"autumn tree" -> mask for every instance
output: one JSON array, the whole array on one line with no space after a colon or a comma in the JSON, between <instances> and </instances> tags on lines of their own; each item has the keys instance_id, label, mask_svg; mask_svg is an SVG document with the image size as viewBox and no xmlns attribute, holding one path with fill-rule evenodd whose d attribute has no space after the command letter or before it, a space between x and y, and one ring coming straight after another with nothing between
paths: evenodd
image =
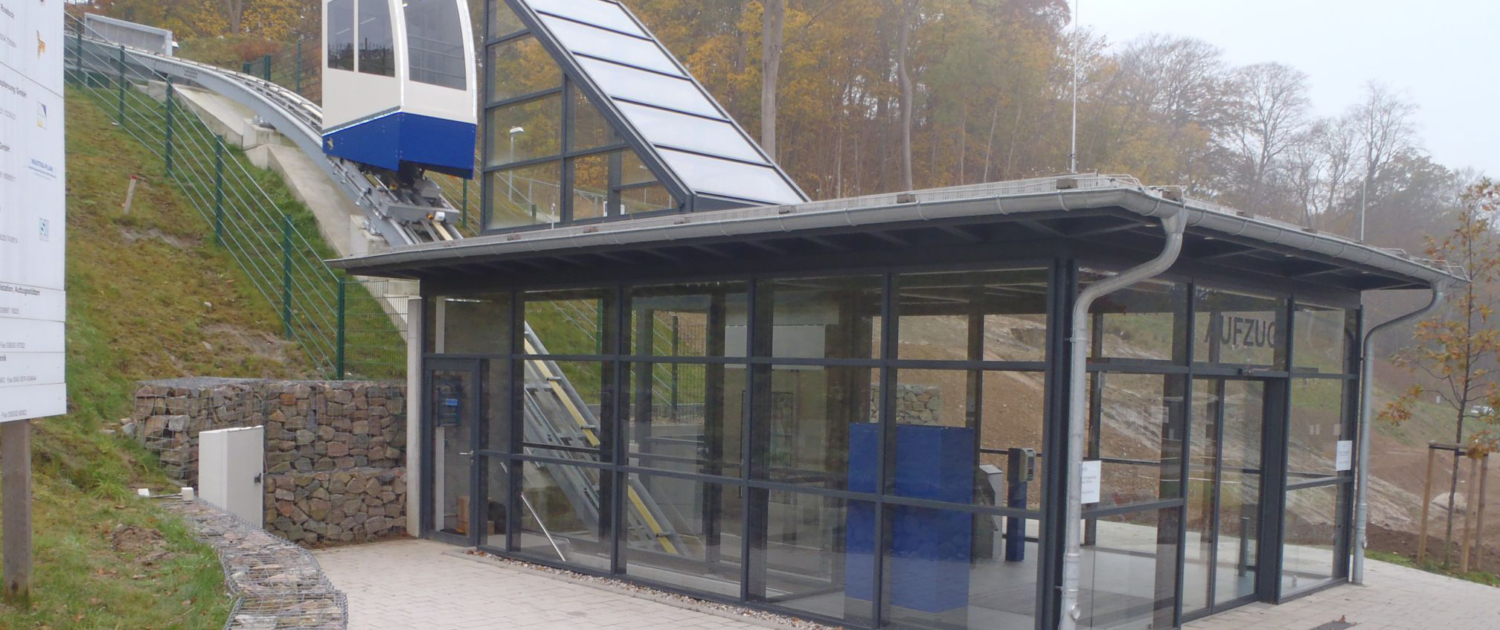
<instances>
[{"instance_id":1,"label":"autumn tree","mask_svg":"<svg viewBox=\"0 0 1500 630\"><path fill-rule=\"evenodd\" d=\"M1478 457L1495 450L1496 438L1488 428L1475 431L1474 423L1493 425L1500 419L1495 412L1500 406L1500 376L1494 368L1500 356L1500 329L1493 320L1495 283L1500 273L1500 242L1495 234L1497 213L1500 209L1500 188L1487 178L1469 188L1452 216L1453 224L1450 232L1430 239L1427 255L1465 266L1471 281L1451 293L1442 312L1416 325L1412 345L1397 356L1397 362L1426 378L1387 406L1381 417L1398 424L1414 418L1417 402L1435 394L1448 406L1454 423L1454 441L1463 448L1453 456L1451 481L1447 501L1447 516L1443 560L1446 565L1451 545L1460 461L1463 456Z\"/></svg>"}]
</instances>

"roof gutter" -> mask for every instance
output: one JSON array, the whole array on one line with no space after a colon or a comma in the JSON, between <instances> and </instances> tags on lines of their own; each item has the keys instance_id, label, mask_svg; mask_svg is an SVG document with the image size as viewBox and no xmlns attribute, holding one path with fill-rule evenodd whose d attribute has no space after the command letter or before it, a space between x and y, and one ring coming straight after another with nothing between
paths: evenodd
<instances>
[{"instance_id":1,"label":"roof gutter","mask_svg":"<svg viewBox=\"0 0 1500 630\"><path fill-rule=\"evenodd\" d=\"M1082 505L1081 465L1083 458L1086 406L1086 393L1089 310L1097 299L1163 273L1175 263L1181 252L1188 215L1185 209L1176 208L1161 220L1166 242L1161 252L1150 261L1088 286L1079 293L1073 307L1071 323L1069 374L1069 400L1067 424L1067 496L1065 508L1065 550L1062 567L1062 590L1060 630L1074 630L1080 617L1079 592L1081 557L1080 525Z\"/></svg>"},{"instance_id":2,"label":"roof gutter","mask_svg":"<svg viewBox=\"0 0 1500 630\"><path fill-rule=\"evenodd\" d=\"M1080 182L1094 186L1060 191L1053 179L916 192L908 200L894 194L790 206L769 206L641 219L603 227L597 225L549 229L398 248L370 256L329 261L330 265L357 273L378 274L386 270L417 267L427 263L450 265L469 259L521 254L538 254L597 247L659 246L665 243L724 238L733 239L829 228L868 227L944 219L978 218L1098 209L1121 209L1150 219L1162 216L1166 205L1185 215L1189 227L1284 248L1313 253L1385 271L1428 284L1454 277L1445 271L1419 263L1393 253L1338 238L1226 212L1192 200L1170 201L1144 188L1122 185L1114 179L1083 177Z\"/></svg>"},{"instance_id":3,"label":"roof gutter","mask_svg":"<svg viewBox=\"0 0 1500 630\"><path fill-rule=\"evenodd\" d=\"M1364 584L1364 564L1367 541L1369 466L1374 380L1373 340L1375 335L1400 324L1419 318L1434 310L1443 300L1446 287L1444 283L1435 283L1431 288L1431 299L1426 306L1381 324L1368 331L1363 340L1361 355L1361 382L1357 468L1354 554L1351 572L1351 581L1356 584Z\"/></svg>"}]
</instances>

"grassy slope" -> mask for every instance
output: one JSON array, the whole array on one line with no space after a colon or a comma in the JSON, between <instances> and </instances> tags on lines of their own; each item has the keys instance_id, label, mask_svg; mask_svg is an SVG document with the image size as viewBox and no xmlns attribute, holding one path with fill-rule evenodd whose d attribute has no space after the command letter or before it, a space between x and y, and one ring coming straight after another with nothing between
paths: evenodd
<instances>
[{"instance_id":1,"label":"grassy slope","mask_svg":"<svg viewBox=\"0 0 1500 630\"><path fill-rule=\"evenodd\" d=\"M277 340L278 318L228 258L204 238L206 226L158 177L159 163L130 138L112 128L108 119L89 101L71 94L68 100L68 347L69 415L35 422L33 454L35 471L35 570L31 611L0 607L0 628L221 628L229 607L218 563L210 549L193 541L180 521L132 495L134 486L169 487L148 455L131 441L102 432L130 414L135 380L187 375L303 377L308 370L295 348ZM115 551L111 534L120 524L161 531L168 556L153 562L142 561L146 551ZM137 190L130 216L122 215L121 206L129 174L143 174L149 182Z\"/></svg>"}]
</instances>

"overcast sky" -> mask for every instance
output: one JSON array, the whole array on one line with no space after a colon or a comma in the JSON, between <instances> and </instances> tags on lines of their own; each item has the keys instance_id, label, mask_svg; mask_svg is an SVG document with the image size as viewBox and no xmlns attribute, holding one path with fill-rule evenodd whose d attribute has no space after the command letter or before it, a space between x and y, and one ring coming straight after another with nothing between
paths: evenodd
<instances>
[{"instance_id":1,"label":"overcast sky","mask_svg":"<svg viewBox=\"0 0 1500 630\"><path fill-rule=\"evenodd\" d=\"M1500 34L1500 0L1078 0L1082 25L1105 35L1115 46L1145 33L1161 32L1199 37L1223 49L1229 62L1237 65L1274 61L1294 66L1310 75L1312 105L1318 114L1334 115L1356 102L1365 83L1373 78L1403 92L1421 107L1417 120L1420 142L1436 161L1452 168L1475 167L1492 176L1500 176Z\"/></svg>"}]
</instances>

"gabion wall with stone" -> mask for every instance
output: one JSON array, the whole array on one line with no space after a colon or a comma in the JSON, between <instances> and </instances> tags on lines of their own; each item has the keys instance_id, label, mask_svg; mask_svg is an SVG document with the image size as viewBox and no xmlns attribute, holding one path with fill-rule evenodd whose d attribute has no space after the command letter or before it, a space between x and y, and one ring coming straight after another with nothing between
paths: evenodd
<instances>
[{"instance_id":1,"label":"gabion wall with stone","mask_svg":"<svg viewBox=\"0 0 1500 630\"><path fill-rule=\"evenodd\" d=\"M182 485L197 486L198 435L203 430L264 426L266 435L265 520L267 530L296 542L308 545L360 542L403 533L405 518L405 384L355 381L280 381L228 379L177 379L141 383L136 396L136 412L123 429L159 455L169 474Z\"/></svg>"}]
</instances>

